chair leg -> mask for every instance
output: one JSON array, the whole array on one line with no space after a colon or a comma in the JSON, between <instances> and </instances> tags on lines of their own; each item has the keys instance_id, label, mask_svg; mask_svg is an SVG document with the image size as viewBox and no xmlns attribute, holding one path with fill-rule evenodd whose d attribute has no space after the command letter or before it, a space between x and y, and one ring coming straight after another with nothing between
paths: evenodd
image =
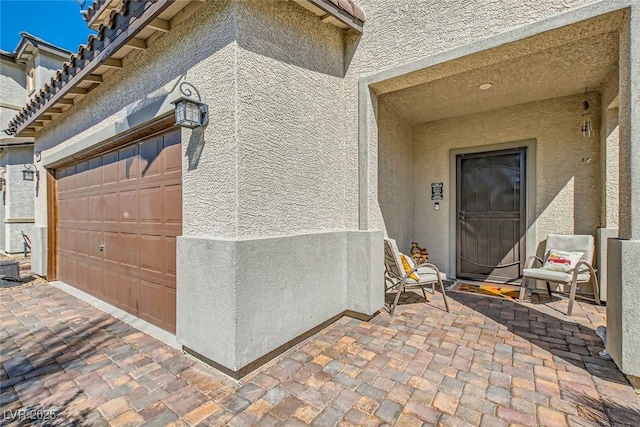
<instances>
[{"instance_id":1,"label":"chair leg","mask_svg":"<svg viewBox=\"0 0 640 427\"><path fill-rule=\"evenodd\" d=\"M546 284L547 290L549 297L552 297L552 293L550 284L547 280Z\"/></svg>"},{"instance_id":2,"label":"chair leg","mask_svg":"<svg viewBox=\"0 0 640 427\"><path fill-rule=\"evenodd\" d=\"M575 301L575 297L577 288L577 282L574 277L572 281L570 290L568 306L567 315L570 316L572 315L573 306Z\"/></svg>"},{"instance_id":3,"label":"chair leg","mask_svg":"<svg viewBox=\"0 0 640 427\"><path fill-rule=\"evenodd\" d=\"M445 290L442 280L438 280L438 284L440 285L441 293L442 291L443 298L447 312L450 312L448 301ZM433 289L433 284L432 287Z\"/></svg>"},{"instance_id":4,"label":"chair leg","mask_svg":"<svg viewBox=\"0 0 640 427\"><path fill-rule=\"evenodd\" d=\"M595 300L598 306L602 305L601 304L600 295L600 289L598 280L597 275L593 274L592 275L593 284Z\"/></svg>"},{"instance_id":5,"label":"chair leg","mask_svg":"<svg viewBox=\"0 0 640 427\"><path fill-rule=\"evenodd\" d=\"M390 312L390 316L393 316L395 309L399 300L399 298L404 289L404 286L399 286L397 290L397 294L396 295L392 306Z\"/></svg>"},{"instance_id":6,"label":"chair leg","mask_svg":"<svg viewBox=\"0 0 640 427\"><path fill-rule=\"evenodd\" d=\"M422 286L421 288L423 295L425 299L425 301L428 301L427 298L425 287L426 286Z\"/></svg>"},{"instance_id":7,"label":"chair leg","mask_svg":"<svg viewBox=\"0 0 640 427\"><path fill-rule=\"evenodd\" d=\"M519 302L523 302L526 295L526 292L528 280L527 278L523 278L523 280L520 286L519 301Z\"/></svg>"}]
</instances>

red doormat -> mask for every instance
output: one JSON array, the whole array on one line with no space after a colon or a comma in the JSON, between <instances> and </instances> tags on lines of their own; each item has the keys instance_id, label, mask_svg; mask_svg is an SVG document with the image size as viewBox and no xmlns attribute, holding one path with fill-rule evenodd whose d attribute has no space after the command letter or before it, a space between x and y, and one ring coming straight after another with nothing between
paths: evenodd
<instances>
[{"instance_id":1,"label":"red doormat","mask_svg":"<svg viewBox=\"0 0 640 427\"><path fill-rule=\"evenodd\" d=\"M471 293L479 295L498 297L504 298L516 301L519 300L520 288L516 286L505 285L492 283L481 283L475 284L462 282L458 282L449 290L458 292Z\"/></svg>"}]
</instances>

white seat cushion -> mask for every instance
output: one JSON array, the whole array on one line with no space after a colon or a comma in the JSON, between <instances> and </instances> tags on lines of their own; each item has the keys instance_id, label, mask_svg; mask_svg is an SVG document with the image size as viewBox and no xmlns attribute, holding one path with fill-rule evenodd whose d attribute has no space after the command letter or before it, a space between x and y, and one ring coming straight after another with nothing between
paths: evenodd
<instances>
[{"instance_id":1,"label":"white seat cushion","mask_svg":"<svg viewBox=\"0 0 640 427\"><path fill-rule=\"evenodd\" d=\"M572 274L557 271L553 271L544 269L523 269L523 276L525 277L532 278L538 280L554 282L559 283L570 283L572 279ZM590 273L578 273L578 282L584 282L588 281L590 277Z\"/></svg>"},{"instance_id":2,"label":"white seat cushion","mask_svg":"<svg viewBox=\"0 0 640 427\"><path fill-rule=\"evenodd\" d=\"M432 267L427 266L423 266L418 268L417 272L420 279L419 283L411 279L407 279L406 283L410 285L413 284L419 284L437 282L438 278L435 271ZM440 272L440 276L441 280L446 280L447 277L445 273Z\"/></svg>"}]
</instances>

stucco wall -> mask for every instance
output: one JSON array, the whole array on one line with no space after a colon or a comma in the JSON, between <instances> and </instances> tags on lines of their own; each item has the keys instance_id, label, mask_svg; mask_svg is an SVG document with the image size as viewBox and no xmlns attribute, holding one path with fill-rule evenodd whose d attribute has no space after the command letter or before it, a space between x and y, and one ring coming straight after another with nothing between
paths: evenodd
<instances>
[{"instance_id":1,"label":"stucco wall","mask_svg":"<svg viewBox=\"0 0 640 427\"><path fill-rule=\"evenodd\" d=\"M153 119L156 109L179 96L177 86L180 81L189 81L198 89L210 107L211 122L206 130L183 131L183 182L184 198L183 234L202 234L235 235L235 102L235 59L234 26L231 2L220 1L207 3L190 18L159 39L148 49L137 56L122 69L86 96L70 110L36 135L36 150L43 150L43 164L47 164L48 158L70 147L83 148L83 141L91 139L95 135L114 136L140 115ZM46 192L42 191L36 201L36 224L46 226Z\"/></svg>"},{"instance_id":2,"label":"stucco wall","mask_svg":"<svg viewBox=\"0 0 640 427\"><path fill-rule=\"evenodd\" d=\"M413 134L411 126L395 111L382 101L379 110L379 136L378 149L378 190L380 207L388 236L396 240L401 251L409 254L410 243L414 237L413 229L414 225L414 209L415 191L426 191L426 186L414 187L414 172L415 166L414 153Z\"/></svg>"},{"instance_id":3,"label":"stucco wall","mask_svg":"<svg viewBox=\"0 0 640 427\"><path fill-rule=\"evenodd\" d=\"M23 231L31 238L32 232L34 212L34 204L33 200L37 181L35 175L33 180L25 180L23 175L24 165L33 163L33 150L31 146L4 148L0 154L0 166L5 167L5 175L6 185L3 197L3 204L0 208L3 212L2 224L3 232L3 237L0 241L0 248L8 252L23 252L23 241L21 232Z\"/></svg>"},{"instance_id":4,"label":"stucco wall","mask_svg":"<svg viewBox=\"0 0 640 427\"><path fill-rule=\"evenodd\" d=\"M600 156L601 162L602 202L601 223L602 227L616 228L618 224L618 207L619 199L618 194L619 188L619 134L618 117L619 113L617 104L619 99L619 70L617 66L607 77L602 85L601 119L602 123L602 130L600 136Z\"/></svg>"},{"instance_id":5,"label":"stucco wall","mask_svg":"<svg viewBox=\"0 0 640 427\"><path fill-rule=\"evenodd\" d=\"M358 4L366 11L367 17L364 34L360 36L352 34L347 37L346 44L347 56L346 63L348 67L345 80L345 146L348 169L345 197L347 202L346 218L348 226L355 227L358 222L358 170L357 165L358 141L358 81L361 77L389 69L508 31L577 8L606 1L590 0L540 0L534 1L508 0L503 1L485 0L472 1L460 0L444 1L426 0L399 0L393 1L359 0ZM377 201L377 139L374 128L377 124L372 121L369 131L369 212L371 228L383 228L383 223Z\"/></svg>"},{"instance_id":6,"label":"stucco wall","mask_svg":"<svg viewBox=\"0 0 640 427\"><path fill-rule=\"evenodd\" d=\"M7 61L1 60L0 63L1 70L0 75L0 103L22 108L26 102L26 77L24 67L18 64ZM8 108L4 106L0 106L0 130L5 129L10 120L17 114L18 110L12 108Z\"/></svg>"},{"instance_id":7,"label":"stucco wall","mask_svg":"<svg viewBox=\"0 0 640 427\"><path fill-rule=\"evenodd\" d=\"M594 234L600 223L600 184L598 160L599 152L599 95L589 92L588 97L593 106L593 123L596 134L590 139L583 139L580 132L580 115L584 95L578 95L525 104L483 113L431 122L414 127L414 148L416 161L413 185L422 190L416 192L415 213L415 237L429 248L430 259L448 273L449 257L449 229L454 226L449 219L449 205L456 202L450 199L451 186L456 184L449 181L449 150L476 146L482 152L482 146L528 139L536 139L537 164L536 169L537 181L536 216L535 220L537 236L536 246L539 254L544 251L542 243L548 233L571 234ZM439 211L435 210L424 182L444 182L444 198Z\"/></svg>"},{"instance_id":8,"label":"stucco wall","mask_svg":"<svg viewBox=\"0 0 640 427\"><path fill-rule=\"evenodd\" d=\"M44 85L49 83L51 79L68 59L55 55L49 53L39 49L34 61L35 73L35 85L36 89L42 88Z\"/></svg>"},{"instance_id":9,"label":"stucco wall","mask_svg":"<svg viewBox=\"0 0 640 427\"><path fill-rule=\"evenodd\" d=\"M237 101L238 175L238 233L239 237L277 235L329 230L344 229L344 200L343 93L343 54L342 31L332 26L318 24L316 17L292 2L238 1Z\"/></svg>"}]
</instances>

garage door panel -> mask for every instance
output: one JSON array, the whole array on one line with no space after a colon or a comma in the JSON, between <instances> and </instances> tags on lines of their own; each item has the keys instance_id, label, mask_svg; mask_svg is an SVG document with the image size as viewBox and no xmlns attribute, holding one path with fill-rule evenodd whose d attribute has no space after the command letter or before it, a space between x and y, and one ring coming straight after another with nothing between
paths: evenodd
<instances>
[{"instance_id":1,"label":"garage door panel","mask_svg":"<svg viewBox=\"0 0 640 427\"><path fill-rule=\"evenodd\" d=\"M88 164L89 172L89 187L94 187L102 185L102 157L99 157L89 160Z\"/></svg>"},{"instance_id":2,"label":"garage door panel","mask_svg":"<svg viewBox=\"0 0 640 427\"><path fill-rule=\"evenodd\" d=\"M88 162L83 162L76 165L76 181L77 189L79 190L87 188L89 185Z\"/></svg>"},{"instance_id":3,"label":"garage door panel","mask_svg":"<svg viewBox=\"0 0 640 427\"><path fill-rule=\"evenodd\" d=\"M137 315L139 314L140 300L140 280L136 278L125 275L119 275L117 283L118 299L130 312Z\"/></svg>"},{"instance_id":4,"label":"garage door panel","mask_svg":"<svg viewBox=\"0 0 640 427\"><path fill-rule=\"evenodd\" d=\"M90 283L90 268L88 262L86 262L86 256L84 260L78 260L76 263L76 275L75 279L76 281L82 289L88 291Z\"/></svg>"},{"instance_id":5,"label":"garage door panel","mask_svg":"<svg viewBox=\"0 0 640 427\"><path fill-rule=\"evenodd\" d=\"M119 182L138 179L139 175L139 168L138 147L137 145L133 145L118 151L118 158Z\"/></svg>"},{"instance_id":6,"label":"garage door panel","mask_svg":"<svg viewBox=\"0 0 640 427\"><path fill-rule=\"evenodd\" d=\"M175 333L176 317L176 303L175 305L176 297L176 293L175 289L165 288L166 295L168 303L165 304L166 310L166 318L167 324L171 326L171 331Z\"/></svg>"},{"instance_id":7,"label":"garage door panel","mask_svg":"<svg viewBox=\"0 0 640 427\"><path fill-rule=\"evenodd\" d=\"M102 185L106 185L116 183L118 180L118 154L119 153L115 152L104 154L101 158L102 168L101 166L102 180Z\"/></svg>"},{"instance_id":8,"label":"garage door panel","mask_svg":"<svg viewBox=\"0 0 640 427\"><path fill-rule=\"evenodd\" d=\"M163 273L163 267L165 264L165 254L163 250L163 237L158 236L141 235L141 267L148 271L159 273Z\"/></svg>"},{"instance_id":9,"label":"garage door panel","mask_svg":"<svg viewBox=\"0 0 640 427\"><path fill-rule=\"evenodd\" d=\"M176 237L166 237L164 240L164 247L166 264L166 274L171 277L175 278L176 274ZM175 288L175 281L174 279L172 288L176 289Z\"/></svg>"},{"instance_id":10,"label":"garage door panel","mask_svg":"<svg viewBox=\"0 0 640 427\"><path fill-rule=\"evenodd\" d=\"M148 281L142 280L141 283L141 291L142 295L141 304L141 317L142 317L154 323L166 323L165 319L166 317L163 312L163 308L166 304L165 292L162 286Z\"/></svg>"},{"instance_id":11,"label":"garage door panel","mask_svg":"<svg viewBox=\"0 0 640 427\"><path fill-rule=\"evenodd\" d=\"M86 291L170 331L175 332L176 238L182 231L182 191L181 182L182 164L180 130L153 137L56 171L58 194L58 270L61 280Z\"/></svg>"},{"instance_id":12,"label":"garage door panel","mask_svg":"<svg viewBox=\"0 0 640 427\"><path fill-rule=\"evenodd\" d=\"M121 307L123 307L118 298L119 292L118 292L120 285L119 274L112 270L106 269L102 269L103 277L103 298L112 304Z\"/></svg>"},{"instance_id":13,"label":"garage door panel","mask_svg":"<svg viewBox=\"0 0 640 427\"><path fill-rule=\"evenodd\" d=\"M87 222L89 219L89 201L87 196L77 198L76 202L77 216L77 221L83 222Z\"/></svg>"},{"instance_id":14,"label":"garage door panel","mask_svg":"<svg viewBox=\"0 0 640 427\"><path fill-rule=\"evenodd\" d=\"M82 254L89 255L90 253L91 244L88 230L68 230L76 236L73 239L75 243L75 247L71 250L74 252Z\"/></svg>"},{"instance_id":15,"label":"garage door panel","mask_svg":"<svg viewBox=\"0 0 640 427\"><path fill-rule=\"evenodd\" d=\"M162 147L162 136L160 136L146 141L140 144L140 156L141 178L146 179L155 176L159 176L161 173L161 160L159 157Z\"/></svg>"},{"instance_id":16,"label":"garage door panel","mask_svg":"<svg viewBox=\"0 0 640 427\"><path fill-rule=\"evenodd\" d=\"M149 188L141 189L139 193L140 207L140 223L147 223L160 224L163 216L163 212L165 207L163 203L163 189L159 187Z\"/></svg>"},{"instance_id":17,"label":"garage door panel","mask_svg":"<svg viewBox=\"0 0 640 427\"><path fill-rule=\"evenodd\" d=\"M104 250L101 249L105 241L103 232L98 230L89 231L89 250L88 254L93 258L100 260L104 257Z\"/></svg>"},{"instance_id":18,"label":"garage door panel","mask_svg":"<svg viewBox=\"0 0 640 427\"><path fill-rule=\"evenodd\" d=\"M120 193L119 201L120 207L120 222L138 222L139 218L139 202L138 189L132 190L124 191Z\"/></svg>"},{"instance_id":19,"label":"garage door panel","mask_svg":"<svg viewBox=\"0 0 640 427\"><path fill-rule=\"evenodd\" d=\"M177 184L164 187L164 204L166 207L166 223L171 224L182 224L182 188L180 184Z\"/></svg>"},{"instance_id":20,"label":"garage door panel","mask_svg":"<svg viewBox=\"0 0 640 427\"><path fill-rule=\"evenodd\" d=\"M102 298L104 295L104 273L101 268L96 265L96 263L92 263L90 267L89 288L90 293L94 295Z\"/></svg>"},{"instance_id":21,"label":"garage door panel","mask_svg":"<svg viewBox=\"0 0 640 427\"><path fill-rule=\"evenodd\" d=\"M165 147L162 153L162 157L164 165L164 173L171 176L175 175L180 176L182 171L181 152L181 148L180 144L172 145L167 145L167 142L165 140Z\"/></svg>"},{"instance_id":22,"label":"garage door panel","mask_svg":"<svg viewBox=\"0 0 640 427\"><path fill-rule=\"evenodd\" d=\"M101 194L89 196L89 221L94 222L102 223L104 220L104 213L105 209L104 204L103 197Z\"/></svg>"},{"instance_id":23,"label":"garage door panel","mask_svg":"<svg viewBox=\"0 0 640 427\"><path fill-rule=\"evenodd\" d=\"M119 222L120 216L120 205L119 194L114 192L115 193L108 193L103 195L104 222L115 223Z\"/></svg>"},{"instance_id":24,"label":"garage door panel","mask_svg":"<svg viewBox=\"0 0 640 427\"><path fill-rule=\"evenodd\" d=\"M120 262L126 266L140 268L140 262L141 251L140 244L140 236L132 233L121 233L120 235L119 248L121 248L121 257Z\"/></svg>"},{"instance_id":25,"label":"garage door panel","mask_svg":"<svg viewBox=\"0 0 640 427\"><path fill-rule=\"evenodd\" d=\"M104 246L103 257L106 263L112 263L117 266L120 262L120 240L119 233L109 232L104 232L103 240Z\"/></svg>"}]
</instances>

